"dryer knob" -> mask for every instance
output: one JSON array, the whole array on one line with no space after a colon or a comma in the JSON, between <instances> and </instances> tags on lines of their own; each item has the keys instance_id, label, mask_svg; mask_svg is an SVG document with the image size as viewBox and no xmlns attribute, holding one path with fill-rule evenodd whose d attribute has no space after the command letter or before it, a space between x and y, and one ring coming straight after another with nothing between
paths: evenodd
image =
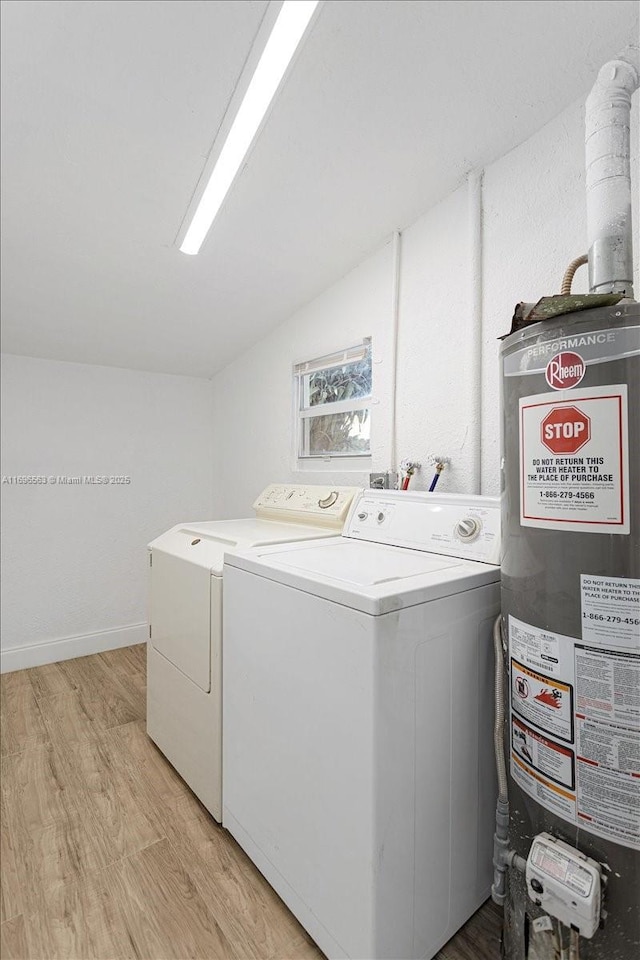
<instances>
[{"instance_id":1,"label":"dryer knob","mask_svg":"<svg viewBox=\"0 0 640 960\"><path fill-rule=\"evenodd\" d=\"M334 505L338 499L339 495L337 491L332 491L326 498L318 500L318 506L323 509L326 509Z\"/></svg>"},{"instance_id":2,"label":"dryer knob","mask_svg":"<svg viewBox=\"0 0 640 960\"><path fill-rule=\"evenodd\" d=\"M481 528L480 522L474 518L468 517L458 522L455 529L456 536L463 542L472 542L479 536Z\"/></svg>"}]
</instances>

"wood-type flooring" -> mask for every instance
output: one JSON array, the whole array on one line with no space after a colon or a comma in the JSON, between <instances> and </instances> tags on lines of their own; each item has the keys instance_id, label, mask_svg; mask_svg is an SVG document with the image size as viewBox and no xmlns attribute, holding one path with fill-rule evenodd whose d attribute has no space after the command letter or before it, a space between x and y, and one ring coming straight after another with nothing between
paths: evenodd
<instances>
[{"instance_id":1,"label":"wood-type flooring","mask_svg":"<svg viewBox=\"0 0 640 960\"><path fill-rule=\"evenodd\" d=\"M155 960L323 960L321 952L229 834L217 825L148 737L145 730L146 652L142 645L1 675L2 788L0 933L2 960L120 960L128 957ZM499 960L500 912L488 902L438 954L438 960Z\"/></svg>"}]
</instances>

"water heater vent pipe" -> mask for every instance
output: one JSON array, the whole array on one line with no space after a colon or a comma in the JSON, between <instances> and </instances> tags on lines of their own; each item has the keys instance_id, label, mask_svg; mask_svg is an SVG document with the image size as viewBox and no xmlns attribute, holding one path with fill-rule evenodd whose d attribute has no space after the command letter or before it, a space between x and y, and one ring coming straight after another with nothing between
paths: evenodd
<instances>
[{"instance_id":1,"label":"water heater vent pipe","mask_svg":"<svg viewBox=\"0 0 640 960\"><path fill-rule=\"evenodd\" d=\"M587 224L589 252L589 285L591 293L624 293L633 298L632 223L631 208L630 139L631 96L640 85L640 67L636 64L619 58L602 66L586 104L586 168Z\"/></svg>"}]
</instances>

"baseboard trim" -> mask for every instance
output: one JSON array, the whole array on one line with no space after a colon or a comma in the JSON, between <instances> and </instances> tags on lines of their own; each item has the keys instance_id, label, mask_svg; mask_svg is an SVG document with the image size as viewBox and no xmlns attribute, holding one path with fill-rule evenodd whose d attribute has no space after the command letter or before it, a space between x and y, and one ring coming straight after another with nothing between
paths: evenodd
<instances>
[{"instance_id":1,"label":"baseboard trim","mask_svg":"<svg viewBox=\"0 0 640 960\"><path fill-rule=\"evenodd\" d=\"M127 646L146 642L148 635L148 627L145 622L80 636L74 636L0 651L0 674L75 658Z\"/></svg>"}]
</instances>

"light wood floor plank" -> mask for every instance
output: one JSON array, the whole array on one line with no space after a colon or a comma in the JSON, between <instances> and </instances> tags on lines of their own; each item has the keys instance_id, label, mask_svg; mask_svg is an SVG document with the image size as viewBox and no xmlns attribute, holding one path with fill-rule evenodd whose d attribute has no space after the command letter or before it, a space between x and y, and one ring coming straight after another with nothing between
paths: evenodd
<instances>
[{"instance_id":1,"label":"light wood floor plank","mask_svg":"<svg viewBox=\"0 0 640 960\"><path fill-rule=\"evenodd\" d=\"M146 656L146 644L139 644L134 646L122 648L118 651L111 651L98 655L102 675L111 683L115 680L116 685L120 695L128 699L131 706L136 710L138 719L146 719L146 675L147 671ZM119 657L109 658L109 654L120 653Z\"/></svg>"},{"instance_id":2,"label":"light wood floor plank","mask_svg":"<svg viewBox=\"0 0 640 960\"><path fill-rule=\"evenodd\" d=\"M74 688L60 668L60 664L54 663L31 668L25 671L34 693L37 699L59 695L73 693Z\"/></svg>"},{"instance_id":3,"label":"light wood floor plank","mask_svg":"<svg viewBox=\"0 0 640 960\"><path fill-rule=\"evenodd\" d=\"M72 691L83 695L90 699L98 699L107 693L104 683L105 677L99 655L94 655L63 661L57 665L67 681ZM111 676L108 691L112 695L114 685L114 677Z\"/></svg>"},{"instance_id":4,"label":"light wood floor plank","mask_svg":"<svg viewBox=\"0 0 640 960\"><path fill-rule=\"evenodd\" d=\"M17 864L17 872L20 879L22 899L25 905L25 917L30 918L32 914L41 912L49 896L67 883L85 879L105 866L107 858L99 841L89 833L83 818L77 816L64 822L53 824L27 832L16 831L22 854Z\"/></svg>"},{"instance_id":5,"label":"light wood floor plank","mask_svg":"<svg viewBox=\"0 0 640 960\"><path fill-rule=\"evenodd\" d=\"M127 723L134 719L143 719L145 715L145 704L139 688L128 679L126 669L117 670L106 665L101 659L100 654L62 662L59 667L75 692L90 700L98 700L106 698L115 724Z\"/></svg>"},{"instance_id":6,"label":"light wood floor plank","mask_svg":"<svg viewBox=\"0 0 640 960\"><path fill-rule=\"evenodd\" d=\"M325 956L310 938L306 934L301 937L295 938L291 943L284 946L279 952L268 960L325 960Z\"/></svg>"},{"instance_id":7,"label":"light wood floor plank","mask_svg":"<svg viewBox=\"0 0 640 960\"><path fill-rule=\"evenodd\" d=\"M168 803L165 812L160 814L163 828L177 857L193 878L199 891L207 903L211 904L221 925L241 957L271 958L283 955L284 951L305 934L302 927L228 833L217 825L193 795L186 794Z\"/></svg>"},{"instance_id":8,"label":"light wood floor plank","mask_svg":"<svg viewBox=\"0 0 640 960\"><path fill-rule=\"evenodd\" d=\"M2 687L2 705L0 709L0 756L6 756L15 754L47 742L49 736L40 711L38 702L33 693L30 683L13 682ZM5 676L13 677L25 671L19 671Z\"/></svg>"},{"instance_id":9,"label":"light wood floor plank","mask_svg":"<svg viewBox=\"0 0 640 960\"><path fill-rule=\"evenodd\" d=\"M324 960L320 951L229 834L216 824L146 734L144 715L147 646L142 645L6 675L2 681L1 710L9 722L4 732L2 768L3 819L2 828L2 957L35 960L237 960ZM442 950L436 960L499 960L500 911L489 903Z\"/></svg>"},{"instance_id":10,"label":"light wood floor plank","mask_svg":"<svg viewBox=\"0 0 640 960\"><path fill-rule=\"evenodd\" d=\"M228 960L235 955L233 950L188 874L177 860L167 841L163 840L120 863L124 886L122 906L127 916L127 931L137 956L169 960L185 960L190 957L205 960Z\"/></svg>"},{"instance_id":11,"label":"light wood floor plank","mask_svg":"<svg viewBox=\"0 0 640 960\"><path fill-rule=\"evenodd\" d=\"M58 744L95 739L103 736L110 727L116 724L108 704L103 698L90 699L82 693L74 692L40 699L39 704L50 739Z\"/></svg>"},{"instance_id":12,"label":"light wood floor plank","mask_svg":"<svg viewBox=\"0 0 640 960\"><path fill-rule=\"evenodd\" d=\"M47 743L22 753L3 758L1 766L2 774L2 790L6 806L5 812L9 823L18 816L27 829L37 828L66 820L71 810L74 816L77 812L67 788L65 769L59 754L51 744Z\"/></svg>"},{"instance_id":13,"label":"light wood floor plank","mask_svg":"<svg viewBox=\"0 0 640 960\"><path fill-rule=\"evenodd\" d=\"M479 957L499 958L502 920L502 911L489 900L483 907L474 914L463 928L445 947L435 960L475 960Z\"/></svg>"},{"instance_id":14,"label":"light wood floor plank","mask_svg":"<svg viewBox=\"0 0 640 960\"><path fill-rule=\"evenodd\" d=\"M109 678L110 684L115 677L120 695L126 698L131 706L135 711L138 719L146 719L146 644L123 648L117 651L109 651L99 655L100 668L104 676ZM111 656L119 653L118 657Z\"/></svg>"},{"instance_id":15,"label":"light wood floor plank","mask_svg":"<svg viewBox=\"0 0 640 960\"><path fill-rule=\"evenodd\" d=\"M110 700L116 699L126 701L130 709L135 709L137 719L143 719L145 715L141 702L139 686L131 681L131 673L140 671L140 654L131 654L128 647L110 651L110 657L105 661L102 654L79 658L65 662L59 665L73 688L94 698L102 696L108 691Z\"/></svg>"},{"instance_id":16,"label":"light wood floor plank","mask_svg":"<svg viewBox=\"0 0 640 960\"><path fill-rule=\"evenodd\" d=\"M22 900L20 894L20 887L16 867L15 852L7 818L5 798L0 798L0 922L4 923L22 913Z\"/></svg>"},{"instance_id":17,"label":"light wood floor plank","mask_svg":"<svg viewBox=\"0 0 640 960\"><path fill-rule=\"evenodd\" d=\"M108 670L114 670L121 681L126 680L134 684L146 697L146 676L147 672L146 643L101 653L99 657Z\"/></svg>"},{"instance_id":18,"label":"light wood floor plank","mask_svg":"<svg viewBox=\"0 0 640 960\"><path fill-rule=\"evenodd\" d=\"M18 687L30 684L27 674L28 670L18 670L0 674L0 697L3 698Z\"/></svg>"},{"instance_id":19,"label":"light wood floor plank","mask_svg":"<svg viewBox=\"0 0 640 960\"><path fill-rule=\"evenodd\" d=\"M25 960L29 957L26 934L24 919L22 916L18 916L0 924L0 957L4 960Z\"/></svg>"},{"instance_id":20,"label":"light wood floor plank","mask_svg":"<svg viewBox=\"0 0 640 960\"><path fill-rule=\"evenodd\" d=\"M90 819L110 860L117 860L128 856L161 839L162 833L147 815L145 795L133 770L122 755L106 737L100 740L88 740L75 745L73 751L66 752L65 761L69 782L83 806L83 810Z\"/></svg>"},{"instance_id":21,"label":"light wood floor plank","mask_svg":"<svg viewBox=\"0 0 640 960\"><path fill-rule=\"evenodd\" d=\"M25 917L41 909L47 893L65 882L86 876L106 866L112 858L91 818L83 797L79 795L69 775L68 766L51 743L2 760L2 788L6 819L14 850L18 891Z\"/></svg>"},{"instance_id":22,"label":"light wood floor plank","mask_svg":"<svg viewBox=\"0 0 640 960\"><path fill-rule=\"evenodd\" d=\"M174 797L191 794L185 783L147 735L145 721L136 721L118 727L109 731L108 738L122 753L136 773L151 807Z\"/></svg>"},{"instance_id":23,"label":"light wood floor plank","mask_svg":"<svg viewBox=\"0 0 640 960\"><path fill-rule=\"evenodd\" d=\"M30 960L80 960L133 958L139 956L129 939L125 916L121 906L125 893L119 864L114 864L77 881L69 881L49 890L39 905L28 917L27 928L28 947Z\"/></svg>"}]
</instances>

